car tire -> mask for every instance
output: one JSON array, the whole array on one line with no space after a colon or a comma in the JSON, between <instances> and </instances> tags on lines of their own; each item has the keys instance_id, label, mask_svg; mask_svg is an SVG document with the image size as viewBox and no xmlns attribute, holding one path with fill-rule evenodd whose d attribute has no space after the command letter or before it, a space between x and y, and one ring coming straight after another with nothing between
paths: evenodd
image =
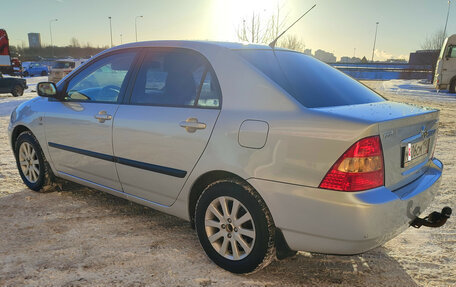
<instances>
[{"instance_id":1,"label":"car tire","mask_svg":"<svg viewBox=\"0 0 456 287\"><path fill-rule=\"evenodd\" d=\"M43 71L39 74L42 76L46 76L49 74L45 71Z\"/></svg>"},{"instance_id":2,"label":"car tire","mask_svg":"<svg viewBox=\"0 0 456 287\"><path fill-rule=\"evenodd\" d=\"M19 85L15 85L12 91L13 92L11 92L14 97L22 96L24 92L24 88L23 87Z\"/></svg>"},{"instance_id":3,"label":"car tire","mask_svg":"<svg viewBox=\"0 0 456 287\"><path fill-rule=\"evenodd\" d=\"M267 266L275 257L275 227L270 213L264 201L254 189L248 184L235 179L223 179L215 182L206 187L198 200L195 213L195 226L199 240L208 257L221 268L234 273L253 273ZM227 207L222 209L222 204Z\"/></svg>"},{"instance_id":4,"label":"car tire","mask_svg":"<svg viewBox=\"0 0 456 287\"><path fill-rule=\"evenodd\" d=\"M38 192L42 192L49 191L54 180L54 176L39 144L34 135L29 131L25 131L20 134L17 139L14 148L14 152L19 173L24 183L31 189Z\"/></svg>"},{"instance_id":5,"label":"car tire","mask_svg":"<svg viewBox=\"0 0 456 287\"><path fill-rule=\"evenodd\" d=\"M23 74L24 77L28 77L29 75L29 74L26 70Z\"/></svg>"},{"instance_id":6,"label":"car tire","mask_svg":"<svg viewBox=\"0 0 456 287\"><path fill-rule=\"evenodd\" d=\"M455 94L456 92L456 78L454 79L452 79L449 86L449 93L451 94Z\"/></svg>"}]
</instances>

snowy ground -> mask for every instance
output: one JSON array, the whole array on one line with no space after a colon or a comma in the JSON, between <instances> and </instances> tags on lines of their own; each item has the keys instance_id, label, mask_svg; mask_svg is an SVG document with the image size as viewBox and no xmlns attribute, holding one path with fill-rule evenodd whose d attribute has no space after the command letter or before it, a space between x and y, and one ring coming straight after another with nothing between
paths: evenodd
<instances>
[{"instance_id":1,"label":"snowy ground","mask_svg":"<svg viewBox=\"0 0 456 287\"><path fill-rule=\"evenodd\" d=\"M24 97L16 98L0 94L0 286L167 286L383 286L456 286L456 221L453 217L444 227L437 229L410 229L381 247L357 256L335 256L303 253L279 262L274 262L264 270L249 276L234 275L222 270L209 261L199 244L194 231L184 221L121 199L77 185L65 185L60 192L41 194L31 192L21 183L9 145L6 132L10 113L14 106L24 100L34 97L36 93L27 93ZM441 110L439 137L436 155L444 162L445 168L440 193L427 211L438 210L444 205L456 207L456 97L445 93L436 94L430 86L414 81L369 82L365 83L389 99L414 104L435 107Z\"/></svg>"}]
</instances>

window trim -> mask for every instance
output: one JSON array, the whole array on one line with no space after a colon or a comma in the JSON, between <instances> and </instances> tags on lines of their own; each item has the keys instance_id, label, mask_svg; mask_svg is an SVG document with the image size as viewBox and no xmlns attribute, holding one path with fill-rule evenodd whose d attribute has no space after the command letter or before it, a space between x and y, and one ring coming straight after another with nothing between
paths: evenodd
<instances>
[{"instance_id":1,"label":"window trim","mask_svg":"<svg viewBox=\"0 0 456 287\"><path fill-rule=\"evenodd\" d=\"M101 55L95 57L85 62L79 67L75 70L73 74L69 77L61 84L57 88L58 92L61 93L67 94L68 85L71 80L94 64L106 58L117 54L121 54L131 52L135 52L136 54L133 59L129 69L126 75L124 80L125 84L121 88L116 102L108 101L98 101L76 100L71 100L48 98L51 101L69 102L88 103L92 103L113 104L117 105L122 103L124 98L131 79L132 73L135 70L138 63L139 56L142 54L142 48L129 48L121 49L110 52L105 53Z\"/></svg>"},{"instance_id":2,"label":"window trim","mask_svg":"<svg viewBox=\"0 0 456 287\"><path fill-rule=\"evenodd\" d=\"M165 107L180 108L203 109L221 110L223 102L223 97L219 81L214 69L207 58L199 52L195 50L187 48L175 47L145 47L141 53L141 57L138 57L138 60L135 64L135 68L129 80L129 83L125 92L124 98L121 104L125 105L140 106L148 106ZM167 53L171 48L175 52L179 52L196 55L202 58L206 67L204 75L210 71L215 79L218 91L220 96L219 103L218 107L206 107L197 105L197 101L192 105L175 105L153 104L139 104L131 103L132 94L136 80L145 58L148 53ZM205 77L202 77L199 88L198 89L198 93L195 99L199 100L200 95L204 81Z\"/></svg>"}]
</instances>

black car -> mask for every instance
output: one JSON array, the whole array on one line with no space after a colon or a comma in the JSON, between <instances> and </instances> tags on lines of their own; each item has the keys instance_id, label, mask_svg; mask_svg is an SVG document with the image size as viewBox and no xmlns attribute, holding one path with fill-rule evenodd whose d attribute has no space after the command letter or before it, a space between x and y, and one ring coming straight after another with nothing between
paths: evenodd
<instances>
[{"instance_id":1,"label":"black car","mask_svg":"<svg viewBox=\"0 0 456 287\"><path fill-rule=\"evenodd\" d=\"M24 95L23 94L25 89L29 88L28 87L25 79L9 77L4 77L0 72L0 93L10 93L15 97Z\"/></svg>"}]
</instances>

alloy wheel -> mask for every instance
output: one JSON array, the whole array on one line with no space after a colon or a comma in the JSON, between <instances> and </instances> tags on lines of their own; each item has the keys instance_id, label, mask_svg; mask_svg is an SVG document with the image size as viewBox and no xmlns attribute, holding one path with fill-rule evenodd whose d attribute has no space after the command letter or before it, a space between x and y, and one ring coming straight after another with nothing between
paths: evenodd
<instances>
[{"instance_id":1,"label":"alloy wheel","mask_svg":"<svg viewBox=\"0 0 456 287\"><path fill-rule=\"evenodd\" d=\"M206 209L205 218L205 228L208 239L214 249L223 257L232 260L242 260L250 254L253 248L255 241L255 225L252 216L248 210L241 202L234 198L226 196L222 196L213 200Z\"/></svg>"},{"instance_id":2,"label":"alloy wheel","mask_svg":"<svg viewBox=\"0 0 456 287\"><path fill-rule=\"evenodd\" d=\"M35 150L31 144L27 142L23 142L19 149L19 163L22 171L24 175L29 182L34 183L38 181L40 174L40 167L39 160L37 154Z\"/></svg>"}]
</instances>

